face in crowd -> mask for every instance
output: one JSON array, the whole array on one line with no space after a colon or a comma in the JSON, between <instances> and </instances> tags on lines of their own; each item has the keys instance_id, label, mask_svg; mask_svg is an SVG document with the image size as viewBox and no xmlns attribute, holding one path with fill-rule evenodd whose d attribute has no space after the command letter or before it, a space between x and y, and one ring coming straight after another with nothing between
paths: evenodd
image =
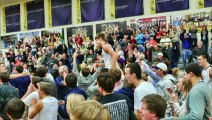
<instances>
[{"instance_id":1,"label":"face in crowd","mask_svg":"<svg viewBox=\"0 0 212 120\"><path fill-rule=\"evenodd\" d=\"M5 64L1 63L0 66L0 73L2 73L7 72L7 68L6 68Z\"/></svg>"}]
</instances>

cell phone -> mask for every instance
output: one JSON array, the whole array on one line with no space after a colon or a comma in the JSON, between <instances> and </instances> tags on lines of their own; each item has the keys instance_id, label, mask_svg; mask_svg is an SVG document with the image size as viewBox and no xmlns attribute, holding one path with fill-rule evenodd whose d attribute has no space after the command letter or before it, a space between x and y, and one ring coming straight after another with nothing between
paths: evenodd
<instances>
[{"instance_id":1,"label":"cell phone","mask_svg":"<svg viewBox=\"0 0 212 120\"><path fill-rule=\"evenodd\" d=\"M169 93L172 94L173 92L174 91L170 88L166 88Z\"/></svg>"}]
</instances>

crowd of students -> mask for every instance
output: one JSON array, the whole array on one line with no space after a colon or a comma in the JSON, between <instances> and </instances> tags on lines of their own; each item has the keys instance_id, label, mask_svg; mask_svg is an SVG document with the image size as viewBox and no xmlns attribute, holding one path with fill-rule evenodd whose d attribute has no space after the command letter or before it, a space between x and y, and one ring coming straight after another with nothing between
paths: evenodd
<instances>
[{"instance_id":1,"label":"crowd of students","mask_svg":"<svg viewBox=\"0 0 212 120\"><path fill-rule=\"evenodd\" d=\"M98 33L95 38L96 46L91 38L88 42L83 41L83 37L79 35L74 38L70 37L67 41L67 46L58 34L53 34L48 37L44 34L42 38L37 37L32 39L31 43L21 41L17 44L16 49L11 49L4 54L0 52L0 119L7 120L11 119L56 120L70 119L73 120L111 120L133 120L140 119L144 120L159 119L195 119L199 120L204 119L209 119L211 115L212 66L210 64L212 55L212 51L208 34L210 33L204 25L201 34L201 39L197 41L197 31L194 26L187 32L181 25L179 30L176 26L168 25L168 29L164 26L151 32L147 29L134 31L128 26L125 31L121 31L117 28L113 33ZM183 73L178 67L178 63L182 53L183 62Z\"/></svg>"}]
</instances>

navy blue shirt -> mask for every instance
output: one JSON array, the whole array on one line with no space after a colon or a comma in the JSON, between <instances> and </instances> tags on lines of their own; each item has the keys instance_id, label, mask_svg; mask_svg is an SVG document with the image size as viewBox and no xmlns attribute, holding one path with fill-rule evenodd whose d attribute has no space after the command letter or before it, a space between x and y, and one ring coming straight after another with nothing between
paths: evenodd
<instances>
[{"instance_id":1,"label":"navy blue shirt","mask_svg":"<svg viewBox=\"0 0 212 120\"><path fill-rule=\"evenodd\" d=\"M31 81L30 80L30 76L28 75L29 76L20 77L15 79L11 79L9 82L10 84L19 90L19 97L21 98L27 91L29 85Z\"/></svg>"},{"instance_id":2,"label":"navy blue shirt","mask_svg":"<svg viewBox=\"0 0 212 120\"><path fill-rule=\"evenodd\" d=\"M86 95L85 91L78 87L70 89L69 90L65 96L64 99L65 103L64 107L63 105L59 105L59 107L58 112L63 119L68 119L69 117L69 116L66 109L67 99L68 95L73 94L79 94L84 96L86 100L87 98L87 93Z\"/></svg>"},{"instance_id":3,"label":"navy blue shirt","mask_svg":"<svg viewBox=\"0 0 212 120\"><path fill-rule=\"evenodd\" d=\"M68 87L63 85L64 80L63 79L61 76L59 76L55 79L55 83L57 87L57 98L63 100L66 95L67 95L68 91L70 88L68 88Z\"/></svg>"},{"instance_id":4,"label":"navy blue shirt","mask_svg":"<svg viewBox=\"0 0 212 120\"><path fill-rule=\"evenodd\" d=\"M114 91L115 94L123 94L127 96L132 102L133 103L132 106L134 105L134 90L133 90L129 88L124 88L124 87L118 90L119 91Z\"/></svg>"},{"instance_id":5,"label":"navy blue shirt","mask_svg":"<svg viewBox=\"0 0 212 120\"><path fill-rule=\"evenodd\" d=\"M191 47L191 36L188 34L187 33L188 38L185 38L183 32L180 36L181 42L182 40L182 45L183 49L190 49Z\"/></svg>"},{"instance_id":6,"label":"navy blue shirt","mask_svg":"<svg viewBox=\"0 0 212 120\"><path fill-rule=\"evenodd\" d=\"M84 96L85 98L86 99L87 99L87 95L84 90L78 87L70 89L69 89L68 93L65 97L64 99L66 100L69 94L79 94Z\"/></svg>"}]
</instances>

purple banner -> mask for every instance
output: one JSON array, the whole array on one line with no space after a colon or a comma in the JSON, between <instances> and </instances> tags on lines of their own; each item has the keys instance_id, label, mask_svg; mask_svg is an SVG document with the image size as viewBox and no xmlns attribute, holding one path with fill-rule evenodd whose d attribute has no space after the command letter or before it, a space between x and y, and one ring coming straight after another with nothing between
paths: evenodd
<instances>
[{"instance_id":1,"label":"purple banner","mask_svg":"<svg viewBox=\"0 0 212 120\"><path fill-rule=\"evenodd\" d=\"M125 17L135 16L142 15L143 13L143 0L115 0L115 14L116 18L120 18Z\"/></svg>"},{"instance_id":2,"label":"purple banner","mask_svg":"<svg viewBox=\"0 0 212 120\"><path fill-rule=\"evenodd\" d=\"M20 4L16 5L8 7L5 8L6 24L6 31L7 33L12 32L20 31Z\"/></svg>"},{"instance_id":3,"label":"purple banner","mask_svg":"<svg viewBox=\"0 0 212 120\"><path fill-rule=\"evenodd\" d=\"M212 0L205 0L204 6L207 7L212 7Z\"/></svg>"},{"instance_id":4,"label":"purple banner","mask_svg":"<svg viewBox=\"0 0 212 120\"><path fill-rule=\"evenodd\" d=\"M81 22L89 22L103 20L105 19L104 10L104 0L81 0L81 20L82 18Z\"/></svg>"},{"instance_id":5,"label":"purple banner","mask_svg":"<svg viewBox=\"0 0 212 120\"><path fill-rule=\"evenodd\" d=\"M56 26L65 25L71 24L72 20L72 8L71 6L72 0L52 0L52 26Z\"/></svg>"},{"instance_id":6,"label":"purple banner","mask_svg":"<svg viewBox=\"0 0 212 120\"><path fill-rule=\"evenodd\" d=\"M158 13L165 12L176 11L189 9L189 0L156 0L156 12Z\"/></svg>"},{"instance_id":7,"label":"purple banner","mask_svg":"<svg viewBox=\"0 0 212 120\"><path fill-rule=\"evenodd\" d=\"M44 11L44 1L42 0L38 0L40 1L36 1L28 2L26 8L27 6L27 16L28 30L35 29L44 28L45 26Z\"/></svg>"}]
</instances>

